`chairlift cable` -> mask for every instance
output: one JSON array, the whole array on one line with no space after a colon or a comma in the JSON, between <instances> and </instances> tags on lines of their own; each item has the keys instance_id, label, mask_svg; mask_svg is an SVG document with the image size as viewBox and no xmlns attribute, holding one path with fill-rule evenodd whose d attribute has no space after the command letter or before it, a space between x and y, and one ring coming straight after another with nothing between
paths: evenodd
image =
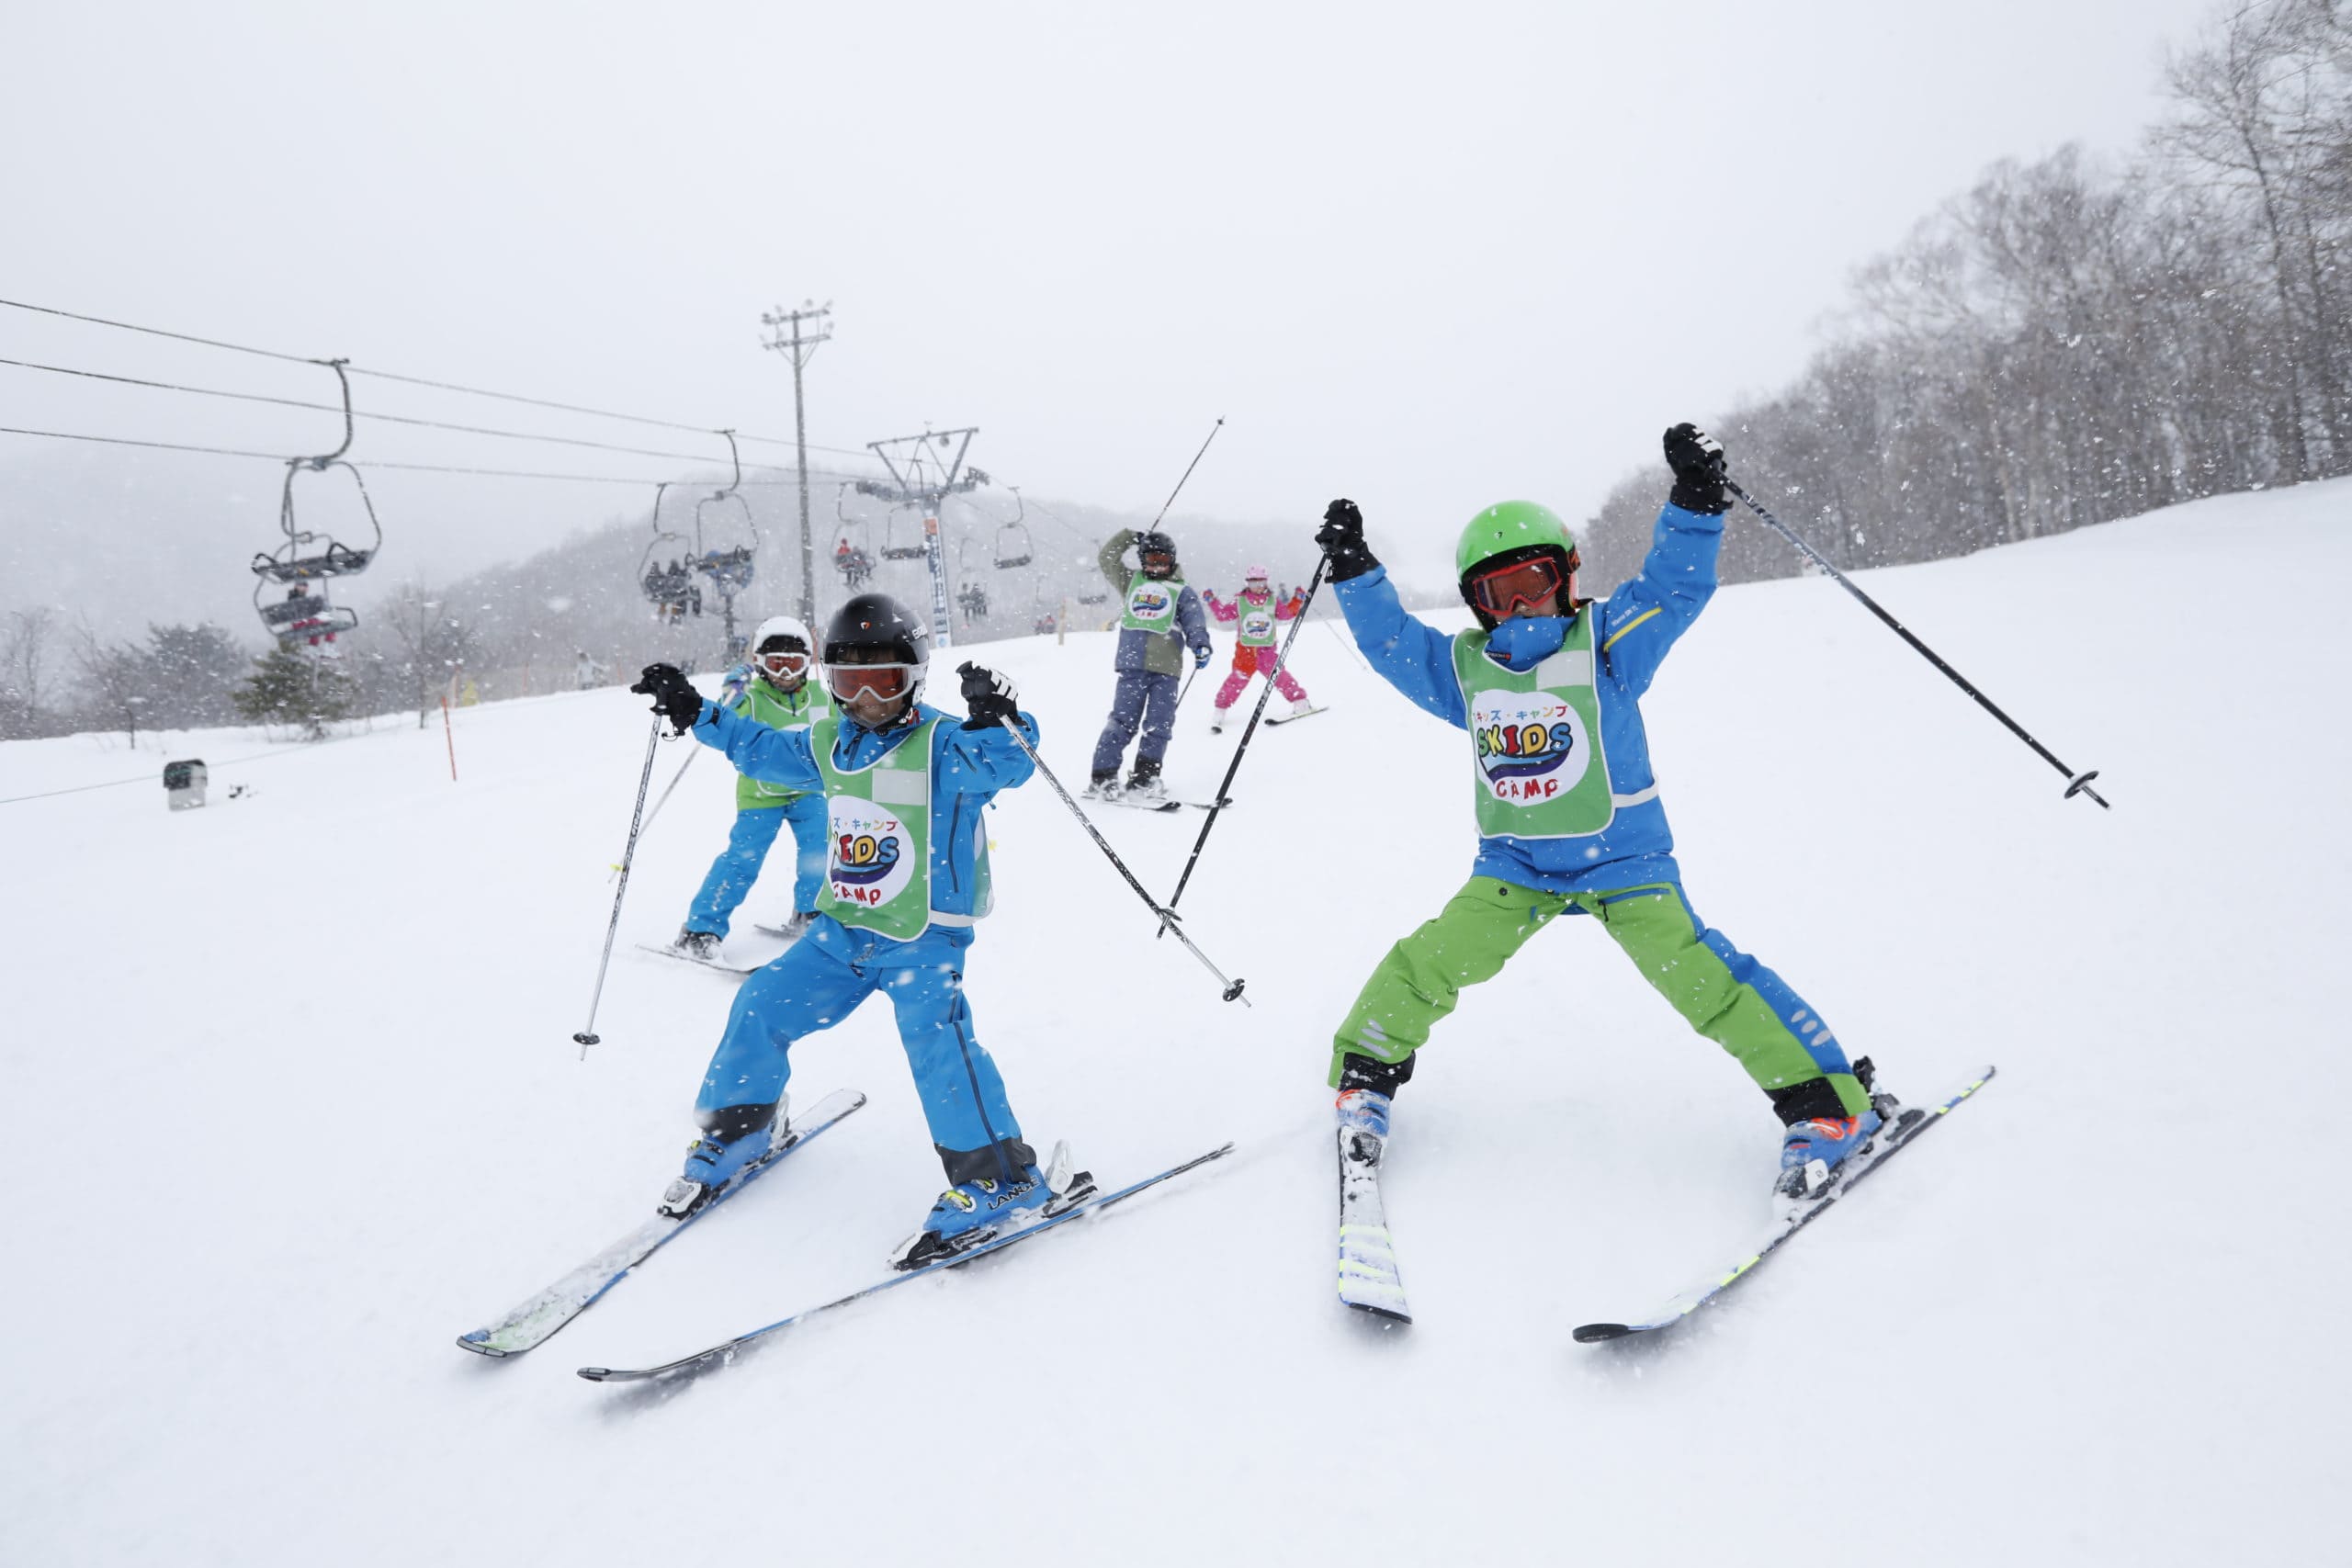
<instances>
[{"instance_id":1,"label":"chairlift cable","mask_svg":"<svg viewBox=\"0 0 2352 1568\"><path fill-rule=\"evenodd\" d=\"M703 434L711 434L710 427L568 403L354 366L350 367L352 374L483 398ZM0 306L294 364L318 364L316 358L141 325L2 298ZM789 438L746 435L742 439L768 445L796 446L799 444ZM866 457L866 452L811 445L810 448L843 456Z\"/></svg>"},{"instance_id":2,"label":"chairlift cable","mask_svg":"<svg viewBox=\"0 0 2352 1568\"><path fill-rule=\"evenodd\" d=\"M711 461L707 455L629 447L589 439L507 430L368 411L354 411L357 418L455 433L544 443L690 462ZM318 412L341 412L337 406L294 399L165 382L72 367L0 357L0 366L175 392ZM790 472L791 465L752 463L752 468Z\"/></svg>"},{"instance_id":3,"label":"chairlift cable","mask_svg":"<svg viewBox=\"0 0 2352 1568\"><path fill-rule=\"evenodd\" d=\"M370 459L352 465L360 468L574 482L644 486L657 481L640 478L494 468ZM0 426L0 434L256 459L282 465L286 460L285 454L20 427ZM742 486L769 487L797 484L797 478L769 479L743 479ZM854 479L864 476L811 468L810 478Z\"/></svg>"}]
</instances>

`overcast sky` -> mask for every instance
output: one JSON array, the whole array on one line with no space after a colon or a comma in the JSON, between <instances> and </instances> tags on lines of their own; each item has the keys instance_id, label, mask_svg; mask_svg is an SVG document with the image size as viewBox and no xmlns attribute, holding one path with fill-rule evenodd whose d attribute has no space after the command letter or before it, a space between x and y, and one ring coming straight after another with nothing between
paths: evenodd
<instances>
[{"instance_id":1,"label":"overcast sky","mask_svg":"<svg viewBox=\"0 0 2352 1568\"><path fill-rule=\"evenodd\" d=\"M2120 152L2156 113L2162 44L2188 37L2207 0L1804 0L1510 6L435 5L189 5L15 6L0 60L0 297L427 377L788 436L790 377L759 344L761 310L808 297L834 303L836 337L810 366L810 440L841 448L933 425L980 425L973 460L1040 496L1155 508L1216 415L1228 421L1182 510L1311 524L1330 494L1354 494L1382 537L1430 551L1487 501L1530 495L1580 518L1678 417L1702 418L1800 369L1849 272L1996 158L2038 156L2072 139ZM388 477L378 498L410 566L444 573L520 553L650 495L582 485ZM298 451L334 445L322 416L93 388L0 366L0 423ZM0 355L311 399L333 396L328 374L0 312ZM363 426L355 456L668 478L680 465ZM366 406L694 452L717 443L361 383ZM277 475L229 464L206 518L268 543ZM0 435L0 484L36 463L43 443Z\"/></svg>"}]
</instances>

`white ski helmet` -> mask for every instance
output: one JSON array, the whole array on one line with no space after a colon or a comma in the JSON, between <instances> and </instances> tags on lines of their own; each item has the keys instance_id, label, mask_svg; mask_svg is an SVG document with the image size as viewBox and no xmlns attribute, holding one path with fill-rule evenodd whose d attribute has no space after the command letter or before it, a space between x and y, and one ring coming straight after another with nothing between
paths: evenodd
<instances>
[{"instance_id":1,"label":"white ski helmet","mask_svg":"<svg viewBox=\"0 0 2352 1568\"><path fill-rule=\"evenodd\" d=\"M751 651L756 655L771 638L781 637L789 639L798 646L794 650L810 654L813 659L816 650L813 640L807 626L797 618L786 615L770 616L758 625L751 639Z\"/></svg>"}]
</instances>

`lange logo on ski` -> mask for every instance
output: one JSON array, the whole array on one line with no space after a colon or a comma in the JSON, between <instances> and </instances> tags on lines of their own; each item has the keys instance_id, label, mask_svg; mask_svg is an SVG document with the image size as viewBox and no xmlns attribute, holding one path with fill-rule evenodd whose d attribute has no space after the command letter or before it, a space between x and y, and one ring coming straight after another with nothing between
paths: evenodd
<instances>
[{"instance_id":1,"label":"lange logo on ski","mask_svg":"<svg viewBox=\"0 0 2352 1568\"><path fill-rule=\"evenodd\" d=\"M1524 693L1488 690L1478 692L1471 705L1471 727L1476 738L1478 766L1488 789L1498 799L1515 804L1552 800L1578 784L1590 763L1590 748L1583 718L1571 705L1543 692Z\"/></svg>"}]
</instances>

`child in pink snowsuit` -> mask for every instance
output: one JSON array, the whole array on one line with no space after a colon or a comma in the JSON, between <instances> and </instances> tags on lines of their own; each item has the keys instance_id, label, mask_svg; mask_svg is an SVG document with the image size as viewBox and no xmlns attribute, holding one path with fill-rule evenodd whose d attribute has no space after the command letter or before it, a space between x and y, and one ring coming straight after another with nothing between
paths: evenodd
<instances>
[{"instance_id":1,"label":"child in pink snowsuit","mask_svg":"<svg viewBox=\"0 0 2352 1568\"><path fill-rule=\"evenodd\" d=\"M1216 696L1212 732L1222 730L1227 712L1255 674L1264 674L1293 705L1293 716L1309 710L1311 705L1306 693L1287 670L1279 668L1275 632L1278 622L1295 618L1304 606L1304 595L1297 593L1277 604L1264 567L1253 565L1247 570L1244 587L1235 603L1227 604L1204 591L1203 600L1219 622L1238 622L1232 667Z\"/></svg>"}]
</instances>

